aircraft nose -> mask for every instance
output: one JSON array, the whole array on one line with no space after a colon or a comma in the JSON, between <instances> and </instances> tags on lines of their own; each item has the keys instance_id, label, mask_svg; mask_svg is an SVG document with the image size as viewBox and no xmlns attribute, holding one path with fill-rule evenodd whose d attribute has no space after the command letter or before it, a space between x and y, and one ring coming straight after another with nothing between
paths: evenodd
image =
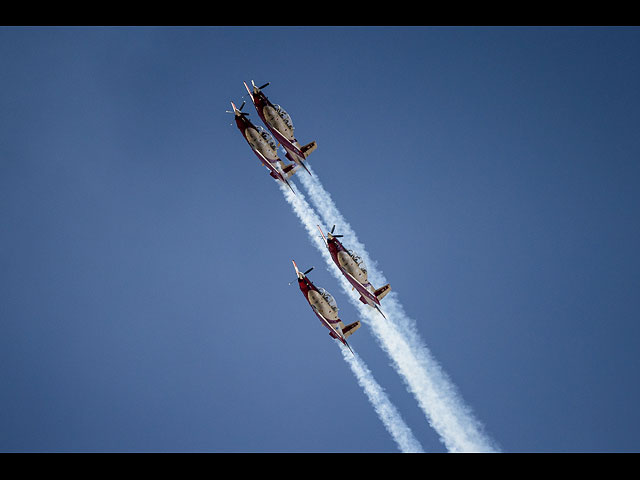
<instances>
[{"instance_id":1,"label":"aircraft nose","mask_svg":"<svg viewBox=\"0 0 640 480\"><path fill-rule=\"evenodd\" d=\"M297 266L297 265L293 259L292 262L297 275L298 279L302 279L303 277L303 276L299 270Z\"/></svg>"}]
</instances>

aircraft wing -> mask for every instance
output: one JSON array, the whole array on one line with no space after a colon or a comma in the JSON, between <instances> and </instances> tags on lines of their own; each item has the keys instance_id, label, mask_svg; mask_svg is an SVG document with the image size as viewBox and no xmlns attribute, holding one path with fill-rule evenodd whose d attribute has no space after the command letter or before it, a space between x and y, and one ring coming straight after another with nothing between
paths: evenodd
<instances>
[{"instance_id":1,"label":"aircraft wing","mask_svg":"<svg viewBox=\"0 0 640 480\"><path fill-rule=\"evenodd\" d=\"M254 152L258 157L263 165L267 167L270 171L270 175L274 178L281 181L286 184L295 194L295 192L287 180L284 176L275 165L271 163L267 158L258 151L252 148Z\"/></svg>"},{"instance_id":2,"label":"aircraft wing","mask_svg":"<svg viewBox=\"0 0 640 480\"><path fill-rule=\"evenodd\" d=\"M350 350L352 354L354 353L350 346L347 342L344 336L335 329L331 324L331 322L321 315L316 308L312 305L313 310L321 321L330 331L330 335L334 338L339 340ZM336 320L335 323L337 323L341 320Z\"/></svg>"},{"instance_id":3,"label":"aircraft wing","mask_svg":"<svg viewBox=\"0 0 640 480\"><path fill-rule=\"evenodd\" d=\"M360 294L364 298L366 298L379 305L380 303L377 297L371 292L363 285L357 280L351 274L341 267L340 269L347 279Z\"/></svg>"},{"instance_id":4,"label":"aircraft wing","mask_svg":"<svg viewBox=\"0 0 640 480\"><path fill-rule=\"evenodd\" d=\"M287 152L286 157L298 164L302 165L305 170L310 174L312 173L308 169L304 163L306 158L303 152L293 143L288 139L274 127L270 125L264 119L264 123L276 138L280 144L284 147Z\"/></svg>"},{"instance_id":5,"label":"aircraft wing","mask_svg":"<svg viewBox=\"0 0 640 480\"><path fill-rule=\"evenodd\" d=\"M267 159L264 155L257 150L252 147L251 147L254 152L259 159L260 159L261 163L271 170L275 169L274 168L274 163L273 163Z\"/></svg>"},{"instance_id":6,"label":"aircraft wing","mask_svg":"<svg viewBox=\"0 0 640 480\"><path fill-rule=\"evenodd\" d=\"M303 160L305 159L304 155L298 147L297 147L287 138L274 127L265 122L265 123L269 129L276 138L283 146L286 150L293 151L297 155Z\"/></svg>"},{"instance_id":7,"label":"aircraft wing","mask_svg":"<svg viewBox=\"0 0 640 480\"><path fill-rule=\"evenodd\" d=\"M311 305L315 313L318 317L325 327L329 329L332 337L336 338L346 345L346 341L341 333L333 326L331 322L327 319L319 312L315 306ZM335 323L339 323L338 319Z\"/></svg>"}]
</instances>

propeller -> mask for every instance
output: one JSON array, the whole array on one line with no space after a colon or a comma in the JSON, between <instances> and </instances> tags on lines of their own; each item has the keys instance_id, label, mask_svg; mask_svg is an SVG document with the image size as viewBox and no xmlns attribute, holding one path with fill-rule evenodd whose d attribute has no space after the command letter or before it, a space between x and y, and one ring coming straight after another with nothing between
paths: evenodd
<instances>
[{"instance_id":1,"label":"propeller","mask_svg":"<svg viewBox=\"0 0 640 480\"><path fill-rule=\"evenodd\" d=\"M342 235L334 235L333 233L335 229L335 225L334 224L331 230L327 232L327 237L325 237L324 232L323 234L322 230L318 224L317 227L326 246L330 245L329 244L328 242L334 238L338 237L339 238L344 236Z\"/></svg>"},{"instance_id":2,"label":"propeller","mask_svg":"<svg viewBox=\"0 0 640 480\"><path fill-rule=\"evenodd\" d=\"M241 116L246 116L250 114L242 111L243 108L246 102L244 100L239 108L235 107L235 103L231 102L232 106L234 109L234 111L230 111L226 110L225 112L228 113L232 113Z\"/></svg>"},{"instance_id":3,"label":"propeller","mask_svg":"<svg viewBox=\"0 0 640 480\"><path fill-rule=\"evenodd\" d=\"M261 90L271 84L268 82L265 84L259 87L256 86L253 80L251 82L254 89L254 93L258 93L259 90Z\"/></svg>"},{"instance_id":4,"label":"propeller","mask_svg":"<svg viewBox=\"0 0 640 480\"><path fill-rule=\"evenodd\" d=\"M301 274L304 276L310 272L314 269L313 265L312 267L308 269L304 272ZM297 268L297 266L294 261L294 268L296 269L296 273L300 274L300 273ZM298 281L299 277L294 280L288 283L290 285L295 282Z\"/></svg>"},{"instance_id":5,"label":"propeller","mask_svg":"<svg viewBox=\"0 0 640 480\"><path fill-rule=\"evenodd\" d=\"M344 236L345 235L337 235L333 234L333 233L335 229L335 225L334 224L330 232L331 236L335 238L340 238Z\"/></svg>"}]
</instances>

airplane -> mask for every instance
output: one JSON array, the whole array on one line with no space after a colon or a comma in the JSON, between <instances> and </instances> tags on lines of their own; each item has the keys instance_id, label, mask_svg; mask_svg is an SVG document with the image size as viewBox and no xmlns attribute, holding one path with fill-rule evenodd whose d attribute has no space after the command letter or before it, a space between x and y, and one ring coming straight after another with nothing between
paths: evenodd
<instances>
[{"instance_id":1,"label":"airplane","mask_svg":"<svg viewBox=\"0 0 640 480\"><path fill-rule=\"evenodd\" d=\"M317 148L317 143L313 141L306 145L301 146L294 136L294 128L290 117L287 112L278 105L273 105L261 90L269 85L269 82L259 87L258 88L252 80L252 91L245 82L243 82L261 119L277 140L284 148L286 152L285 156L291 161L304 167L307 172L312 175L304 163L309 154Z\"/></svg>"},{"instance_id":2,"label":"airplane","mask_svg":"<svg viewBox=\"0 0 640 480\"><path fill-rule=\"evenodd\" d=\"M297 167L297 163L292 163L286 166L277 153L277 147L271 135L261 127L256 127L246 116L250 114L241 111L244 106L245 102L238 109L232 101L233 112L227 111L229 113L234 113L236 124L238 128L252 149L263 165L269 169L271 176L275 179L287 184L295 195L295 192L287 180L295 171Z\"/></svg>"},{"instance_id":3,"label":"airplane","mask_svg":"<svg viewBox=\"0 0 640 480\"><path fill-rule=\"evenodd\" d=\"M343 235L334 235L335 225L334 225L326 238L319 225L318 227L332 258L334 262L342 273L360 295L359 300L363 303L377 309L382 316L386 317L379 308L380 300L392 289L388 283L376 290L367 279L367 269L362 260L358 255L351 251L346 249L337 238L343 237Z\"/></svg>"},{"instance_id":4,"label":"airplane","mask_svg":"<svg viewBox=\"0 0 640 480\"><path fill-rule=\"evenodd\" d=\"M310 305L321 322L329 331L330 336L340 341L353 352L346 339L356 331L361 325L360 320L345 326L338 316L338 309L334 298L322 288L317 288L305 275L315 268L312 267L304 272L300 272L294 260L292 260L297 276L299 287Z\"/></svg>"}]
</instances>

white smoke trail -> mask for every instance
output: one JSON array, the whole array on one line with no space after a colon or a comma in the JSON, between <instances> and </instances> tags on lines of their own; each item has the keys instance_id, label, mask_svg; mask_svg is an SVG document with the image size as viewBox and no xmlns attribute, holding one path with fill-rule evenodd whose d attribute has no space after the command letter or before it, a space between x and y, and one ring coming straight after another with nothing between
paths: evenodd
<instances>
[{"instance_id":1,"label":"white smoke trail","mask_svg":"<svg viewBox=\"0 0 640 480\"><path fill-rule=\"evenodd\" d=\"M375 380L369 369L357 354L353 353L345 346L339 343L344 359L348 363L379 417L398 445L401 450L406 453L424 453L421 445L416 439L411 431L401 418L395 406L389 401L385 392Z\"/></svg>"},{"instance_id":2,"label":"white smoke trail","mask_svg":"<svg viewBox=\"0 0 640 480\"><path fill-rule=\"evenodd\" d=\"M431 426L435 429L449 452L493 452L500 451L484 435L482 426L473 416L472 412L462 401L455 387L423 342L416 328L415 321L409 318L397 298L396 292L392 291L384 298L382 309L388 319L385 319L377 312L358 300L359 294L353 292L351 286L344 278L331 259L324 244L320 243L330 270L339 281L363 320L371 329L383 349L392 360L394 367L404 381L409 391L413 394ZM361 256L367 266L369 281L377 287L384 285L387 281L350 226L338 210L316 175L311 176L302 174L298 176L307 191L312 202L322 217L327 229L334 225L339 226L339 233L347 236L349 246ZM312 237L316 234L307 226L308 231Z\"/></svg>"},{"instance_id":3,"label":"white smoke trail","mask_svg":"<svg viewBox=\"0 0 640 480\"><path fill-rule=\"evenodd\" d=\"M336 340L336 342L340 347L345 360L358 380L359 385L363 388L368 399L387 430L391 435L400 450L405 453L424 453L423 448L401 417L397 410L381 387L376 381L365 363L357 354L353 354L343 345ZM325 261L332 261L315 226L320 224L320 220L293 183L292 188L297 192L295 196L287 186L281 185L281 190L286 200L302 222L315 246L326 256Z\"/></svg>"}]
</instances>

